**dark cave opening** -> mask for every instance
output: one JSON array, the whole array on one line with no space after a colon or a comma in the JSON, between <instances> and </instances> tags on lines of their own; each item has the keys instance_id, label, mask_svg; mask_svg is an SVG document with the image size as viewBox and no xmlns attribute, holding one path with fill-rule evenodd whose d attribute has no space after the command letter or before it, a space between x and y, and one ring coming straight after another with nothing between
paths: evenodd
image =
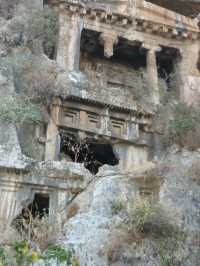
<instances>
[{"instance_id":1,"label":"dark cave opening","mask_svg":"<svg viewBox=\"0 0 200 266\"><path fill-rule=\"evenodd\" d=\"M141 43L139 42L129 43L128 40L127 40L123 38L119 38L117 43L113 48L113 56L107 59L104 55L104 48L100 41L100 33L93 31L84 29L81 36L81 56L85 55L89 58L95 58L100 59L109 60L114 63L118 63L135 69L144 68L146 67L146 50L141 47Z\"/></svg>"},{"instance_id":2,"label":"dark cave opening","mask_svg":"<svg viewBox=\"0 0 200 266\"><path fill-rule=\"evenodd\" d=\"M27 206L23 208L20 214L13 220L11 225L15 228L16 228L19 233L22 234L26 233L29 234L29 233L34 234L32 233L34 232L30 231L33 225L34 221L34 219L41 219L44 217L48 217L49 215L49 194L43 193L35 193L33 201Z\"/></svg>"},{"instance_id":3,"label":"dark cave opening","mask_svg":"<svg viewBox=\"0 0 200 266\"><path fill-rule=\"evenodd\" d=\"M96 174L101 166L105 164L112 165L117 165L119 162L115 155L111 144L99 143L98 143L91 139L86 139L82 141L78 141L74 136L71 136L67 134L62 133L60 134L61 138L61 143L60 150L61 154L63 154L67 157L71 159L71 161L79 163L84 163L85 168L89 170L91 173Z\"/></svg>"},{"instance_id":4,"label":"dark cave opening","mask_svg":"<svg viewBox=\"0 0 200 266\"><path fill-rule=\"evenodd\" d=\"M118 62L122 64L127 65L135 69L144 68L146 68L146 50L142 48L141 47L141 43L137 42L134 43L134 45L129 43L128 42L128 41L122 38L119 38L119 40L117 44L114 48L114 54L112 58L110 59L114 62Z\"/></svg>"},{"instance_id":5,"label":"dark cave opening","mask_svg":"<svg viewBox=\"0 0 200 266\"><path fill-rule=\"evenodd\" d=\"M162 49L161 51L157 53L157 61L158 75L160 79L164 80L169 90L170 86L171 88L172 83L177 77L178 75L176 66L181 57L180 55L180 51L177 49L176 48L162 47Z\"/></svg>"},{"instance_id":6,"label":"dark cave opening","mask_svg":"<svg viewBox=\"0 0 200 266\"><path fill-rule=\"evenodd\" d=\"M34 197L34 199L32 203L28 206L28 208L32 215L34 217L38 216L40 218L44 217L49 215L49 195L47 194L36 193Z\"/></svg>"},{"instance_id":7,"label":"dark cave opening","mask_svg":"<svg viewBox=\"0 0 200 266\"><path fill-rule=\"evenodd\" d=\"M48 5L50 4L50 0L43 0L43 6Z\"/></svg>"}]
</instances>

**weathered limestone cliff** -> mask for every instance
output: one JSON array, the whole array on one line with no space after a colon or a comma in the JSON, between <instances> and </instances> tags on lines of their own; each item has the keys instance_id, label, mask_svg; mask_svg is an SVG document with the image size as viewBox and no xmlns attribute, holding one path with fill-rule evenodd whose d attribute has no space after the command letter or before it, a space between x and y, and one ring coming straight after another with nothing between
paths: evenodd
<instances>
[{"instance_id":1,"label":"weathered limestone cliff","mask_svg":"<svg viewBox=\"0 0 200 266\"><path fill-rule=\"evenodd\" d=\"M0 266L57 265L88 266L200 266L200 111L199 107L200 61L200 36L199 19L200 5L199 1L156 1L132 0L128 1L40 0L0 0L0 199Z\"/></svg>"}]
</instances>

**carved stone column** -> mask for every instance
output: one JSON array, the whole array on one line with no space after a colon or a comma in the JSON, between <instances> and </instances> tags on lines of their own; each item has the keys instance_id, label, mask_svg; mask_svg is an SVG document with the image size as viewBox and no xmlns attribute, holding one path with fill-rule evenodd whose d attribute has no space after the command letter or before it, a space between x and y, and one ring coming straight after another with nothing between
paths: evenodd
<instances>
[{"instance_id":1,"label":"carved stone column","mask_svg":"<svg viewBox=\"0 0 200 266\"><path fill-rule=\"evenodd\" d=\"M114 45L116 45L118 41L118 37L116 35L112 35L104 33L103 32L100 36L100 41L104 46L104 56L108 58L112 57L113 55L113 49Z\"/></svg>"},{"instance_id":2,"label":"carved stone column","mask_svg":"<svg viewBox=\"0 0 200 266\"><path fill-rule=\"evenodd\" d=\"M60 101L59 99L55 99L52 106L51 111L51 116L50 120L48 124L47 131L45 155L45 160L58 160L58 157L60 149L60 139L58 129L59 116L60 110Z\"/></svg>"},{"instance_id":3,"label":"carved stone column","mask_svg":"<svg viewBox=\"0 0 200 266\"><path fill-rule=\"evenodd\" d=\"M67 71L79 71L80 50L80 46L81 34L83 27L83 22L82 18L77 15L79 14L73 14L69 15L66 11L62 10L59 15L59 37L57 55L57 61L60 66Z\"/></svg>"},{"instance_id":4,"label":"carved stone column","mask_svg":"<svg viewBox=\"0 0 200 266\"><path fill-rule=\"evenodd\" d=\"M147 49L147 72L148 78L153 95L153 100L156 105L158 105L160 102L158 83L158 75L156 57L156 52L157 52L161 51L161 47L157 46L152 46L144 44L143 47Z\"/></svg>"},{"instance_id":5,"label":"carved stone column","mask_svg":"<svg viewBox=\"0 0 200 266\"><path fill-rule=\"evenodd\" d=\"M190 104L194 104L198 101L199 85L199 71L197 67L198 66L197 61L198 63L199 53L199 43L196 42L187 46L186 46L180 50L181 57L180 58L177 65L177 71L179 74L178 78L179 78L180 93L180 97L182 101L187 103Z\"/></svg>"}]
</instances>

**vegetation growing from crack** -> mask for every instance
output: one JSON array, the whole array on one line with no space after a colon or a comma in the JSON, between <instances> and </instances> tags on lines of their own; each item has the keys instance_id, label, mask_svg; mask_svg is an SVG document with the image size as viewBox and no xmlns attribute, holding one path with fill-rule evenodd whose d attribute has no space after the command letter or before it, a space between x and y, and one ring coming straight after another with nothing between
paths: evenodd
<instances>
[{"instance_id":1,"label":"vegetation growing from crack","mask_svg":"<svg viewBox=\"0 0 200 266\"><path fill-rule=\"evenodd\" d=\"M200 140L199 136L200 128L200 120L199 118L200 110L198 106L194 107L185 103L179 102L172 102L161 106L156 117L156 121L154 122L156 126L156 130L163 135L161 140L164 148L167 148L172 145L175 144L179 145L180 148L185 147L189 150L194 150L200 147Z\"/></svg>"},{"instance_id":2,"label":"vegetation growing from crack","mask_svg":"<svg viewBox=\"0 0 200 266\"><path fill-rule=\"evenodd\" d=\"M195 111L192 107L185 105L187 104L180 103L179 104L175 106L174 118L170 121L169 126L169 127L171 131L171 136L175 139L180 139L184 133L185 135L189 130L194 130L196 121L195 112Z\"/></svg>"},{"instance_id":3,"label":"vegetation growing from crack","mask_svg":"<svg viewBox=\"0 0 200 266\"><path fill-rule=\"evenodd\" d=\"M111 210L113 215L116 215L120 213L124 210L126 210L126 207L124 202L120 198L114 201L112 201L111 206Z\"/></svg>"},{"instance_id":4,"label":"vegetation growing from crack","mask_svg":"<svg viewBox=\"0 0 200 266\"><path fill-rule=\"evenodd\" d=\"M170 216L166 214L166 210L162 205L158 203L154 203L146 199L139 199L129 206L125 206L123 201L117 202L115 209L117 214L122 213L122 209L124 214L121 217L126 213L123 224L119 227L115 233L121 235L122 242L118 245L116 245L115 238L110 242L108 248L107 246L108 259L113 262L118 258L121 250L126 244L131 245L132 242L137 242L137 245L141 245L139 244L146 239L148 239L155 243L155 253L157 253L160 259L161 266L168 266L173 265L173 262L176 261L176 253L183 244L186 236L185 232L178 226L172 220ZM121 207L123 204L123 210Z\"/></svg>"},{"instance_id":5,"label":"vegetation growing from crack","mask_svg":"<svg viewBox=\"0 0 200 266\"><path fill-rule=\"evenodd\" d=\"M10 96L1 98L0 101L0 120L3 121L10 122L18 124L27 123L39 123L42 119L40 110L38 106L38 105L31 103L29 98L20 96L18 95L14 95L16 96Z\"/></svg>"},{"instance_id":6,"label":"vegetation growing from crack","mask_svg":"<svg viewBox=\"0 0 200 266\"><path fill-rule=\"evenodd\" d=\"M44 105L48 107L52 102L53 97L58 95L59 93L55 86L56 74L57 76L55 65L51 63L43 57L42 61L40 56L34 55L23 49L18 51L15 55L12 55L7 58L7 64L12 68L13 72L14 79L14 83L16 91L27 96L30 100Z\"/></svg>"},{"instance_id":7,"label":"vegetation growing from crack","mask_svg":"<svg viewBox=\"0 0 200 266\"><path fill-rule=\"evenodd\" d=\"M167 133L168 131L167 139L169 144L173 144L174 143L178 144L182 147L186 147L192 150L193 150L200 146L199 137L199 109L191 106L189 106L184 103L179 103L175 105L173 112L174 113L173 118L168 122L168 126Z\"/></svg>"}]
</instances>

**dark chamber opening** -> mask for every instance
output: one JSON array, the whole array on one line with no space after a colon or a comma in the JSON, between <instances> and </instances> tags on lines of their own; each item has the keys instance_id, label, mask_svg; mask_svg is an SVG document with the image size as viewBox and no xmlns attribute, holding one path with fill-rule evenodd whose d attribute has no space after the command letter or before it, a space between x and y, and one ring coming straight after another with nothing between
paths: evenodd
<instances>
[{"instance_id":1,"label":"dark chamber opening","mask_svg":"<svg viewBox=\"0 0 200 266\"><path fill-rule=\"evenodd\" d=\"M61 134L61 145L60 152L65 155L70 157L73 162L82 163L84 163L85 168L87 168L91 173L96 174L98 171L99 167L105 164L112 165L116 165L120 162L119 161L116 157L113 151L112 145L108 144L100 143L95 143L94 141L87 139L81 142L76 140L75 138L64 134Z\"/></svg>"},{"instance_id":2,"label":"dark chamber opening","mask_svg":"<svg viewBox=\"0 0 200 266\"><path fill-rule=\"evenodd\" d=\"M158 52L157 55L157 60L158 74L159 78L164 79L168 87L170 87L170 85L173 79L177 77L174 76L177 76L176 69L176 65L178 61L181 58L179 50L175 48L163 47L162 48L161 52Z\"/></svg>"},{"instance_id":3,"label":"dark chamber opening","mask_svg":"<svg viewBox=\"0 0 200 266\"><path fill-rule=\"evenodd\" d=\"M86 54L85 53L93 58L98 58L111 61L114 63L118 63L124 65L129 66L135 69L142 68L146 67L146 50L141 48L141 43L137 42L134 42L134 44L130 44L126 39L120 38L119 38L118 42L114 47L113 52L113 56L107 59L104 55L104 48L100 41L100 33L99 33L95 31L86 30L84 29L82 33L81 40L81 50L82 54Z\"/></svg>"},{"instance_id":4,"label":"dark chamber opening","mask_svg":"<svg viewBox=\"0 0 200 266\"><path fill-rule=\"evenodd\" d=\"M28 207L33 217L39 216L41 218L49 215L49 196L48 194L44 194L36 193L33 201Z\"/></svg>"},{"instance_id":5,"label":"dark chamber opening","mask_svg":"<svg viewBox=\"0 0 200 266\"><path fill-rule=\"evenodd\" d=\"M47 194L37 193L34 195L34 199L33 202L28 205L27 207L23 208L21 212L12 222L12 226L17 229L20 234L22 234L26 232L27 234L29 233L33 234L32 228L34 219L37 217L37 219L41 219L44 217L48 217L49 215L49 195Z\"/></svg>"},{"instance_id":6,"label":"dark chamber opening","mask_svg":"<svg viewBox=\"0 0 200 266\"><path fill-rule=\"evenodd\" d=\"M144 68L146 68L146 53L145 49L143 49L142 50L141 45L139 42L135 42L135 44L133 45L128 43L128 41L122 38L120 38L117 45L114 48L114 54L112 58L110 59L114 62L116 62L130 66L135 69Z\"/></svg>"}]
</instances>

